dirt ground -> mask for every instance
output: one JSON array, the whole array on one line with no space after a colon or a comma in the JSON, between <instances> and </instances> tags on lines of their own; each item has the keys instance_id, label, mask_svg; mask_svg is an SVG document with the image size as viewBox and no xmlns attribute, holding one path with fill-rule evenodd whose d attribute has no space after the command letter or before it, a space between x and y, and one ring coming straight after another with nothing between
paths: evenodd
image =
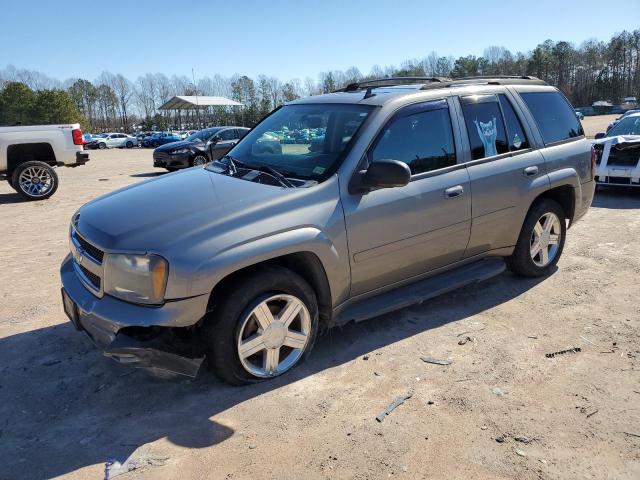
<instances>
[{"instance_id":1,"label":"dirt ground","mask_svg":"<svg viewBox=\"0 0 640 480\"><path fill-rule=\"evenodd\" d=\"M22 202L4 181L0 188L0 479L104 478L105 461L135 458L143 467L116 478L129 479L386 478L477 479L639 479L640 470L640 192L627 190L599 191L589 214L569 231L566 249L556 272L542 280L525 280L506 273L484 283L371 321L335 329L319 340L308 362L279 379L246 388L227 387L206 371L190 382L160 380L102 357L84 334L74 331L62 312L58 268L67 251L68 221L77 207L100 194L154 176L150 150L93 151L86 167L59 170L60 188L55 196L44 202ZM412 396L380 423L374 418L394 399L409 392ZM449 366L426 364L419 358L425 355L453 361ZM576 347L582 350L549 358L544 354Z\"/></svg>"}]
</instances>

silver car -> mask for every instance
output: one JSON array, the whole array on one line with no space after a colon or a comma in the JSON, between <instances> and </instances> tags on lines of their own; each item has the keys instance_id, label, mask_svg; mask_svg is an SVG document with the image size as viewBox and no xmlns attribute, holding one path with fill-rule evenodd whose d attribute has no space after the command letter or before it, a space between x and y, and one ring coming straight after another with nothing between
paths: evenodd
<instances>
[{"instance_id":1,"label":"silver car","mask_svg":"<svg viewBox=\"0 0 640 480\"><path fill-rule=\"evenodd\" d=\"M63 308L78 329L83 330L106 355L123 363L194 376L205 357L220 377L231 384L245 384L281 375L308 357L320 329L347 322L367 319L499 274L507 267L519 276L536 277L551 273L562 254L568 228L587 212L594 194L594 153L570 104L558 90L530 77L485 79L387 79L350 85L341 91L290 102L261 121L224 157L210 164L173 173L105 195L83 206L73 217L70 228L70 254L61 265ZM265 149L260 145L271 132L286 132L279 149Z\"/></svg>"}]
</instances>

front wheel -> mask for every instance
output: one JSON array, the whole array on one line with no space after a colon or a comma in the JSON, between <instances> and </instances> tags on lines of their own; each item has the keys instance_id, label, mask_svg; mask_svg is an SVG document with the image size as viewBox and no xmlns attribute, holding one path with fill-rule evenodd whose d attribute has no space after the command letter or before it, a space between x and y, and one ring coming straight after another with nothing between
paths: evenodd
<instances>
[{"instance_id":1,"label":"front wheel","mask_svg":"<svg viewBox=\"0 0 640 480\"><path fill-rule=\"evenodd\" d=\"M44 162L36 161L30 161L19 165L13 173L11 181L12 187L23 197L28 200L42 200L50 197L54 194L58 187L58 178L56 173L53 168Z\"/></svg>"},{"instance_id":2,"label":"front wheel","mask_svg":"<svg viewBox=\"0 0 640 480\"><path fill-rule=\"evenodd\" d=\"M104 143L102 142L98 144L98 148L101 149L106 149L107 147L108 146Z\"/></svg>"},{"instance_id":3,"label":"front wheel","mask_svg":"<svg viewBox=\"0 0 640 480\"><path fill-rule=\"evenodd\" d=\"M307 357L314 344L318 328L318 309L315 293L302 277L284 267L270 266L261 269L237 282L205 322L204 336L209 364L221 379L233 385L243 385L257 382L284 374Z\"/></svg>"},{"instance_id":4,"label":"front wheel","mask_svg":"<svg viewBox=\"0 0 640 480\"><path fill-rule=\"evenodd\" d=\"M559 260L563 250L566 236L566 224L564 211L558 203L549 199L542 199L533 205L526 218L513 254L506 259L508 268L516 274L527 277L539 277L549 274Z\"/></svg>"},{"instance_id":5,"label":"front wheel","mask_svg":"<svg viewBox=\"0 0 640 480\"><path fill-rule=\"evenodd\" d=\"M208 158L203 154L197 154L193 159L191 163L192 166L200 166L204 165L208 163Z\"/></svg>"}]
</instances>

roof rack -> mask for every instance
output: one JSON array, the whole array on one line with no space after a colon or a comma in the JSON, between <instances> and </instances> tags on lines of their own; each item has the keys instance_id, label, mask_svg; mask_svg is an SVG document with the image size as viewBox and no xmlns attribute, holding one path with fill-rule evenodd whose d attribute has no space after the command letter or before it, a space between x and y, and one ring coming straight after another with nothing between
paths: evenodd
<instances>
[{"instance_id":1,"label":"roof rack","mask_svg":"<svg viewBox=\"0 0 640 480\"><path fill-rule=\"evenodd\" d=\"M476 84L485 85L548 85L547 83L537 77L529 76L512 76L505 75L501 76L483 76L454 78L442 77L397 77L381 78L351 83L340 89L335 90L334 92L355 92L365 88L369 90L373 88L402 85L425 84L420 88L424 90L442 88L461 85L472 85Z\"/></svg>"},{"instance_id":2,"label":"roof rack","mask_svg":"<svg viewBox=\"0 0 640 480\"><path fill-rule=\"evenodd\" d=\"M356 82L348 84L347 86L340 89L335 90L335 92L354 92L364 88L372 88L393 86L402 85L407 85L427 83L439 83L452 80L445 77L388 77L386 78L381 78Z\"/></svg>"}]
</instances>

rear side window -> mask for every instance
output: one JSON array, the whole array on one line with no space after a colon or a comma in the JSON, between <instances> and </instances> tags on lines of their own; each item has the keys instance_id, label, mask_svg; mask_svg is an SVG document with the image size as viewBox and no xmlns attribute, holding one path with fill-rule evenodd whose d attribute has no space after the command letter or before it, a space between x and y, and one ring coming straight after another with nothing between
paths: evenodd
<instances>
[{"instance_id":1,"label":"rear side window","mask_svg":"<svg viewBox=\"0 0 640 480\"><path fill-rule=\"evenodd\" d=\"M369 156L370 161L389 159L402 161L408 165L413 175L439 169L456 164L456 156L449 112L445 101L408 107L401 112L385 126Z\"/></svg>"},{"instance_id":2,"label":"rear side window","mask_svg":"<svg viewBox=\"0 0 640 480\"><path fill-rule=\"evenodd\" d=\"M506 126L508 146L511 152L530 148L530 146L523 129L520 121L515 112L511 103L504 94L499 94L498 97L504 116Z\"/></svg>"},{"instance_id":3,"label":"rear side window","mask_svg":"<svg viewBox=\"0 0 640 480\"><path fill-rule=\"evenodd\" d=\"M564 97L558 92L537 92L533 93L519 93L535 119L542 136L545 144L548 144L574 138L583 135L583 129L572 108Z\"/></svg>"},{"instance_id":4,"label":"rear side window","mask_svg":"<svg viewBox=\"0 0 640 480\"><path fill-rule=\"evenodd\" d=\"M506 131L499 103L495 95L473 95L460 98L462 108L471 148L472 160L480 159L506 153L509 151Z\"/></svg>"}]
</instances>

